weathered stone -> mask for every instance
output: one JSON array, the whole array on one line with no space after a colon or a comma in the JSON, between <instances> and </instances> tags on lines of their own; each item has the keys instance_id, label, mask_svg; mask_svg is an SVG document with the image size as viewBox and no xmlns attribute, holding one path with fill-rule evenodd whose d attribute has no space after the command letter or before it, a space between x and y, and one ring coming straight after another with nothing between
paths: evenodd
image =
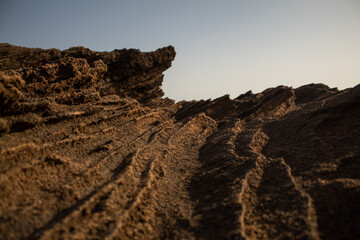
<instances>
[{"instance_id":1,"label":"weathered stone","mask_svg":"<svg viewBox=\"0 0 360 240\"><path fill-rule=\"evenodd\" d=\"M321 84L311 84L296 89L280 86L255 94L250 91L234 99L228 95L212 100L176 102L163 96L161 88L164 71L171 66L176 51L171 46L147 53L132 49L115 50L111 52L96 52L79 46L64 51L23 48L0 43L0 239L360 239L360 86L340 91Z\"/></svg>"}]
</instances>

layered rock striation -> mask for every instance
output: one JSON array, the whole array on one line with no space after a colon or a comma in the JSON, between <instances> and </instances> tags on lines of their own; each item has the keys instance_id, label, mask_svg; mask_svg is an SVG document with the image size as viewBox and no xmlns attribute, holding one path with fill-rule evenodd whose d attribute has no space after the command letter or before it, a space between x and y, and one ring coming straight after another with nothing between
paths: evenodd
<instances>
[{"instance_id":1,"label":"layered rock striation","mask_svg":"<svg viewBox=\"0 0 360 240\"><path fill-rule=\"evenodd\" d=\"M111 52L96 52L79 46L63 51L24 48L0 43L0 239L7 239L360 239L360 92L360 86L340 91L321 84L311 84L296 89L280 86L255 94L250 91L234 99L226 95L215 100L187 101L177 102L164 98L161 88L164 71L171 66L176 51L171 46L147 53L132 49L115 50Z\"/></svg>"}]
</instances>

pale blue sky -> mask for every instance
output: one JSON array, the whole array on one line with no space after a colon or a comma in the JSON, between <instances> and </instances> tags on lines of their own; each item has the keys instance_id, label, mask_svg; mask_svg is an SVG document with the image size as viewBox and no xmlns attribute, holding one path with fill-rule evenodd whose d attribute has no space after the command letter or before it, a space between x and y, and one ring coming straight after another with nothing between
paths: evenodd
<instances>
[{"instance_id":1,"label":"pale blue sky","mask_svg":"<svg viewBox=\"0 0 360 240\"><path fill-rule=\"evenodd\" d=\"M178 52L172 68L165 72L165 80L163 86L166 96L178 100L206 99L219 97L227 93L234 97L249 90L259 92L269 87L284 85L296 87L313 82L322 83L341 89L354 86L360 82L360 0L226 0L222 1L204 0L146 0L118 1L64 0L60 1L50 0L0 0L0 42L6 42L16 45L31 47L67 49L72 46L84 46L93 50L104 51L125 48L137 48L143 51L151 51L164 46L173 45Z\"/></svg>"}]
</instances>

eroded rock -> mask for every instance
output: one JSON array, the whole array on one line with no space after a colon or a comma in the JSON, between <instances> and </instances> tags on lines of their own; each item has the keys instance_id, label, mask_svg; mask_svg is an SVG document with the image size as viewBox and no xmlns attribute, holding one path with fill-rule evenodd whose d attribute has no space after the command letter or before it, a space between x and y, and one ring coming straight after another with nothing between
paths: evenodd
<instances>
[{"instance_id":1,"label":"eroded rock","mask_svg":"<svg viewBox=\"0 0 360 240\"><path fill-rule=\"evenodd\" d=\"M147 53L132 49L115 50L111 52L96 52L79 46L64 51L23 48L0 43L0 239L360 239L360 212L359 208L360 196L360 86L340 91L321 84L311 84L295 89L283 86L267 89L260 93L247 92L232 100L228 95L212 100L176 102L163 96L161 88L164 71L171 66L176 51L171 46Z\"/></svg>"}]
</instances>

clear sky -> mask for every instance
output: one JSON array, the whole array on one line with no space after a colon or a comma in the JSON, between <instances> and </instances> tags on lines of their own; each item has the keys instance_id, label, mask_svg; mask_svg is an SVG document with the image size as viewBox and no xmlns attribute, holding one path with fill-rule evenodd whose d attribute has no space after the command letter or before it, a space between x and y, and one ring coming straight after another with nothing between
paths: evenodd
<instances>
[{"instance_id":1,"label":"clear sky","mask_svg":"<svg viewBox=\"0 0 360 240\"><path fill-rule=\"evenodd\" d=\"M249 90L259 92L269 87L284 85L296 87L310 83L324 83L332 87L347 88L360 84L360 0L191 0L120 0L116 1L84 0L0 0L0 41L28 47L53 48L66 49L73 46L84 46L93 50L104 51L125 48L137 48L143 51L151 51L164 46L173 45L178 53L172 67L166 71L163 86L166 96L178 100L206 99L219 97L227 93L234 97Z\"/></svg>"}]
</instances>

